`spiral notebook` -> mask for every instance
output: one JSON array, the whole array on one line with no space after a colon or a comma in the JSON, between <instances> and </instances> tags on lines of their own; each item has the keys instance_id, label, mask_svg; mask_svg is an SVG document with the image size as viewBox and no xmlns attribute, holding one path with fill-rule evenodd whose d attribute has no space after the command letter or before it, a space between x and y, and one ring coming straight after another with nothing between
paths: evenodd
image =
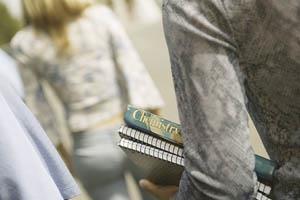
<instances>
[{"instance_id":1,"label":"spiral notebook","mask_svg":"<svg viewBox=\"0 0 300 200\"><path fill-rule=\"evenodd\" d=\"M124 138L122 138L119 145L126 153L130 160L132 160L137 167L143 170L143 175L148 179L153 182L157 184L164 185L179 185L179 181L184 168L183 165L183 158L156 148L149 146Z\"/></svg>"},{"instance_id":2,"label":"spiral notebook","mask_svg":"<svg viewBox=\"0 0 300 200\"><path fill-rule=\"evenodd\" d=\"M119 130L119 132L120 136L126 138L130 139L134 139L139 142L165 151L176 155L179 156L183 157L183 149L175 144L162 140L159 138L132 128L127 127L126 125L122 125Z\"/></svg>"},{"instance_id":3,"label":"spiral notebook","mask_svg":"<svg viewBox=\"0 0 300 200\"><path fill-rule=\"evenodd\" d=\"M184 169L184 163L183 148L162 139L153 135L131 128L125 125L122 125L119 130L119 132L121 139L118 145L124 150L131 161L139 168L143 170L143 174L146 178L155 183L161 185L179 185L179 181L182 173ZM268 197L271 191L271 187L261 182L257 182L258 193L255 199L258 200L272 200Z\"/></svg>"}]
</instances>

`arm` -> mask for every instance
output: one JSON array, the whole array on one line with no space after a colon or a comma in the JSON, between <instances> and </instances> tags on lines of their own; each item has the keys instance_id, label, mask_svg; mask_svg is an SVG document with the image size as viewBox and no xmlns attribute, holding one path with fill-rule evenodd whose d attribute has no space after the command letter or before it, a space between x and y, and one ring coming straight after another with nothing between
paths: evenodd
<instances>
[{"instance_id":1,"label":"arm","mask_svg":"<svg viewBox=\"0 0 300 200\"><path fill-rule=\"evenodd\" d=\"M239 66L237 48L231 32L230 25L226 18L226 14L221 1L195 0L186 1L170 0L164 2L164 25L171 61L180 117L184 133L185 159L185 171L182 177L177 198L184 199L243 200L251 199L254 192L255 177L254 170L254 155L250 143L249 136L248 119L243 91L243 87L240 83L241 75L239 71Z\"/></svg>"},{"instance_id":2,"label":"arm","mask_svg":"<svg viewBox=\"0 0 300 200\"><path fill-rule=\"evenodd\" d=\"M57 118L58 114L57 106L52 106L57 102L50 101L49 95L47 95L47 89L44 84L43 81L39 80L37 76L32 70L27 67L21 67L20 69L24 82L26 93L25 100L27 105L35 116L39 121L44 129L47 135L58 151L62 157L70 171L73 173L73 168L70 154L67 149L63 141L62 134L62 129L60 124L59 126L59 119Z\"/></svg>"},{"instance_id":3,"label":"arm","mask_svg":"<svg viewBox=\"0 0 300 200\"><path fill-rule=\"evenodd\" d=\"M33 71L27 67L21 66L20 70L24 83L26 93L25 100L27 105L39 121L46 132L48 136L55 146L58 146L60 142L61 144L59 131L57 122L54 111L48 100L41 82Z\"/></svg>"},{"instance_id":4,"label":"arm","mask_svg":"<svg viewBox=\"0 0 300 200\"><path fill-rule=\"evenodd\" d=\"M22 100L14 92L7 83L6 78L1 76L0 79L0 128L1 132L0 149L1 160L0 165L1 172L0 177L0 199L70 199L79 194L78 187L51 143L37 121L24 104ZM30 179L30 184L27 183Z\"/></svg>"},{"instance_id":5,"label":"arm","mask_svg":"<svg viewBox=\"0 0 300 200\"><path fill-rule=\"evenodd\" d=\"M0 73L5 75L10 83L11 83L13 87L17 92L20 96L22 99L24 96L24 89L19 72L17 64L17 62L12 59L9 54L8 54L0 49L0 61L1 65L0 69ZM5 49L8 51L9 51L9 49Z\"/></svg>"},{"instance_id":6,"label":"arm","mask_svg":"<svg viewBox=\"0 0 300 200\"><path fill-rule=\"evenodd\" d=\"M19 65L20 74L22 78L25 91L25 100L27 105L38 119L41 122L42 126L46 131L51 140L56 147L61 141L60 135L59 133L58 122L56 118L56 111L49 100L45 90L44 83L41 73L39 73L44 65L44 62L40 59L41 55L39 51L32 47L32 43L39 41L34 35L32 30L27 27L17 33L12 40L10 45L12 52L12 56L18 61Z\"/></svg>"},{"instance_id":7,"label":"arm","mask_svg":"<svg viewBox=\"0 0 300 200\"><path fill-rule=\"evenodd\" d=\"M129 103L135 106L146 109L153 110L163 107L163 101L145 66L143 64L120 23L117 20L113 14L110 14L110 18L108 27L111 37L111 43L113 54L114 59L117 67L118 73L121 79L124 84L123 92L126 91L127 99Z\"/></svg>"}]
</instances>

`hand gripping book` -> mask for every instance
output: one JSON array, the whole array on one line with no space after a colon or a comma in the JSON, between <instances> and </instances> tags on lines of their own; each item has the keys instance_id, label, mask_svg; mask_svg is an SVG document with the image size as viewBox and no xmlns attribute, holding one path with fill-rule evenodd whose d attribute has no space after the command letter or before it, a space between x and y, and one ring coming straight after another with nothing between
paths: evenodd
<instances>
[{"instance_id":1,"label":"hand gripping book","mask_svg":"<svg viewBox=\"0 0 300 200\"><path fill-rule=\"evenodd\" d=\"M139 168L143 169L145 177L155 183L162 185L178 185L181 174L184 168L183 141L182 143L181 129L180 125L143 110L129 106L124 118L127 125L123 125L119 130L119 133L122 138L118 145L126 152L128 156ZM257 186L258 190L256 200L266 200L271 199L267 196L271 193L271 185L274 171L276 166L274 162L256 155L256 164L255 168L258 178Z\"/></svg>"}]
</instances>

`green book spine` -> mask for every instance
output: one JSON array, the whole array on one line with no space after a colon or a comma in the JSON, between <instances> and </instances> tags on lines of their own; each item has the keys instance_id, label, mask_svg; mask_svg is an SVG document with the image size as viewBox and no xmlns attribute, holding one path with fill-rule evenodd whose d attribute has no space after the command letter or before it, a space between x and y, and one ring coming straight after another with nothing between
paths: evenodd
<instances>
[{"instance_id":1,"label":"green book spine","mask_svg":"<svg viewBox=\"0 0 300 200\"><path fill-rule=\"evenodd\" d=\"M181 132L181 128L179 124L172 122L161 117L144 110L133 107L129 105L125 114L124 120L129 127L148 133L156 136L166 140L177 145L182 146L183 146L182 136Z\"/></svg>"},{"instance_id":2,"label":"green book spine","mask_svg":"<svg viewBox=\"0 0 300 200\"><path fill-rule=\"evenodd\" d=\"M264 181L269 182L271 183L273 180L273 175L275 170L277 166L275 162L262 157L257 155L255 155L255 171L259 179Z\"/></svg>"}]
</instances>

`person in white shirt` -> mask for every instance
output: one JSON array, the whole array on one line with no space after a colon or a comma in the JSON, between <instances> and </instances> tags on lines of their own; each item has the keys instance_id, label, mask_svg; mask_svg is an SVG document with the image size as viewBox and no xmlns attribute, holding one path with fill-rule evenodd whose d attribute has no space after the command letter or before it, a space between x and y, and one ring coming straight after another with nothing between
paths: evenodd
<instances>
[{"instance_id":1,"label":"person in white shirt","mask_svg":"<svg viewBox=\"0 0 300 200\"><path fill-rule=\"evenodd\" d=\"M124 178L126 158L123 153L116 145L117 129L122 122L122 115L124 111L124 105L129 103L138 107L154 111L162 107L163 102L158 91L148 73L131 44L125 32L115 16L107 7L95 5L91 0L74 0L70 1L64 0L57 1L53 0L38 1L34 0L23 0L26 20L29 25L15 35L11 43L16 58L25 66L30 66L35 73L50 84L65 107L67 123L74 139L73 157L75 169L92 199L129 199Z\"/></svg>"}]
</instances>

